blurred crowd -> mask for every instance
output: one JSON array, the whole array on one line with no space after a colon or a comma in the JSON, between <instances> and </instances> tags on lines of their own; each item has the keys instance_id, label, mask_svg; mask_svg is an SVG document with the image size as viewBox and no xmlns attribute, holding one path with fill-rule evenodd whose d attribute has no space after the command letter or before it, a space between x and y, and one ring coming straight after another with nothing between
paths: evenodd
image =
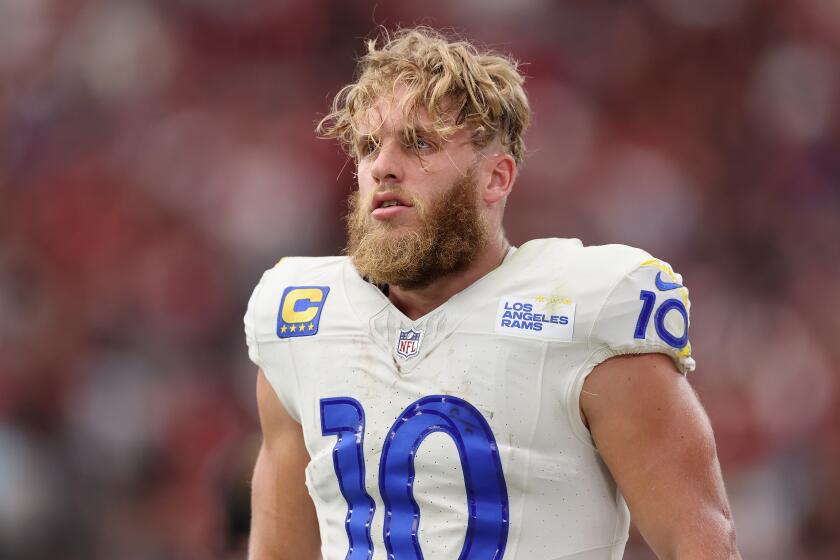
<instances>
[{"instance_id":1,"label":"blurred crowd","mask_svg":"<svg viewBox=\"0 0 840 560\"><path fill-rule=\"evenodd\" d=\"M578 237L588 244L619 242L639 246L668 261L685 277L693 302L691 337L699 369L690 377L712 419L744 559L840 559L840 130L840 4L835 0L638 0L475 0L407 2L300 0L0 0L0 558L7 560L194 560L243 558L248 526L248 481L259 439L254 400L254 368L246 357L241 319L248 296L262 271L284 255L335 254L342 250L344 202L353 185L353 167L333 143L316 139L312 129L339 88L353 77L354 61L378 25L425 23L450 28L522 61L534 112L527 159L508 207L506 229L514 244L535 237ZM653 558L636 534L625 555L632 560Z\"/></svg>"}]
</instances>

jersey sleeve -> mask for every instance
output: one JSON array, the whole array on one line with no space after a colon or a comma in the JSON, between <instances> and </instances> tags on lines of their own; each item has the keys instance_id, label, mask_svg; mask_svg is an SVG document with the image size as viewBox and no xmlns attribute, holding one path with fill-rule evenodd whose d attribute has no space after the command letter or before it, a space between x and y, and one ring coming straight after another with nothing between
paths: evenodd
<instances>
[{"instance_id":1,"label":"jersey sleeve","mask_svg":"<svg viewBox=\"0 0 840 560\"><path fill-rule=\"evenodd\" d=\"M650 259L643 262L622 277L608 293L592 327L590 342L596 351L598 362L613 356L631 354L662 353L672 358L677 368L684 374L694 370L695 363L691 355L691 345L689 341L690 303L688 292L680 275L674 272L670 265L658 259Z\"/></svg>"},{"instance_id":2,"label":"jersey sleeve","mask_svg":"<svg viewBox=\"0 0 840 560\"><path fill-rule=\"evenodd\" d=\"M251 361L261 369L275 392L280 402L292 418L300 422L299 410L297 404L297 380L293 365L281 348L282 341L276 335L276 328L280 297L283 292L284 278L279 265L266 271L252 293L243 319L248 355Z\"/></svg>"}]
</instances>

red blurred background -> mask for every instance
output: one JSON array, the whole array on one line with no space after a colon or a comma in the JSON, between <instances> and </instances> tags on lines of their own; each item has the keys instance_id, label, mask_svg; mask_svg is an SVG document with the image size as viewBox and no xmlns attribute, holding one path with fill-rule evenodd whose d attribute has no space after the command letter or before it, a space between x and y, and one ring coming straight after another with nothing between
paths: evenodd
<instances>
[{"instance_id":1,"label":"red blurred background","mask_svg":"<svg viewBox=\"0 0 840 560\"><path fill-rule=\"evenodd\" d=\"M248 481L259 439L254 405L254 367L247 361L240 316L258 275L283 255L336 254L343 246L344 199L353 185L352 168L333 143L314 138L314 125L340 87L353 78L354 60L377 25L424 23L461 30L467 37L521 59L534 112L528 157L508 208L506 228L514 244L535 237L578 237L588 244L619 242L640 246L673 264L685 276L694 303L691 335L699 370L691 378L712 418L744 558L817 560L840 557L840 87L840 4L835 0L649 0L629 2L602 0L428 0L424 3L237 0L1 0L0 21L0 559L187 560L243 558L248 524ZM626 559L653 558L640 537L633 536Z\"/></svg>"}]
</instances>

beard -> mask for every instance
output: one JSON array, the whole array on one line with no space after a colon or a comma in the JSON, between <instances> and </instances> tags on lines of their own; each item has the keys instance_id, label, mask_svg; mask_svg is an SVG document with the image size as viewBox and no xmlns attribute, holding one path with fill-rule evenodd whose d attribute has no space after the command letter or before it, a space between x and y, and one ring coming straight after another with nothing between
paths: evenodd
<instances>
[{"instance_id":1,"label":"beard","mask_svg":"<svg viewBox=\"0 0 840 560\"><path fill-rule=\"evenodd\" d=\"M473 168L427 206L404 190L398 187L388 188L411 202L419 223L414 226L395 226L386 222L377 222L370 214L370 207L365 203L361 203L358 190L349 196L349 210L347 222L348 244L346 251L360 274L372 283L398 286L405 289L419 289L427 286L437 279L465 269L486 245L488 236L486 221L480 210L478 190Z\"/></svg>"}]
</instances>

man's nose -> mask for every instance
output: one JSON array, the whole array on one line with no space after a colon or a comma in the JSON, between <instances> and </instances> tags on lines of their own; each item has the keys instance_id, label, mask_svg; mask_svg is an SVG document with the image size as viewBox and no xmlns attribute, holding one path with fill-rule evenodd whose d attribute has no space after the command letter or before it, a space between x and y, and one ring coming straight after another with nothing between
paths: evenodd
<instances>
[{"instance_id":1,"label":"man's nose","mask_svg":"<svg viewBox=\"0 0 840 560\"><path fill-rule=\"evenodd\" d=\"M405 155L399 142L384 140L375 155L375 159L371 167L371 174L376 183L401 183L403 179L404 167L404 159Z\"/></svg>"}]
</instances>

